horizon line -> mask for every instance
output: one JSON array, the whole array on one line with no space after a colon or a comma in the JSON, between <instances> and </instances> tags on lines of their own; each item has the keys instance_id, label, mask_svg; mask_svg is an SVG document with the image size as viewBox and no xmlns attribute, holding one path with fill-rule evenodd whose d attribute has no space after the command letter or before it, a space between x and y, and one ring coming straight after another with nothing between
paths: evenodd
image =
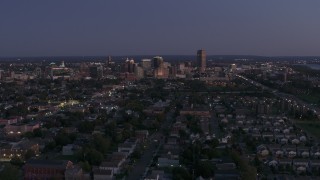
<instances>
[{"instance_id":1,"label":"horizon line","mask_svg":"<svg viewBox=\"0 0 320 180\"><path fill-rule=\"evenodd\" d=\"M64 57L83 57L81 58L88 57L110 57L108 56L115 57L127 57L146 56L186 56L197 56L193 54L191 55L178 55L180 54L174 55L163 55L155 54L153 55L52 55L34 56L0 56L0 58L45 58ZM242 56L261 57L272 58L279 57L320 57L320 55L236 55L238 54L230 55L225 55L222 54L218 55L206 55L207 57L210 56Z\"/></svg>"}]
</instances>

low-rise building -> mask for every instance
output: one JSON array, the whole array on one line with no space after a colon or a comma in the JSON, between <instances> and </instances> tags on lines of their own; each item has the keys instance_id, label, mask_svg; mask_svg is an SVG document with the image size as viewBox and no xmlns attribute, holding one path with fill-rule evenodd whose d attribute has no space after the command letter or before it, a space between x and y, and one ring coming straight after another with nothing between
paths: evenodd
<instances>
[{"instance_id":1,"label":"low-rise building","mask_svg":"<svg viewBox=\"0 0 320 180\"><path fill-rule=\"evenodd\" d=\"M113 178L113 171L109 169L101 169L98 167L94 167L93 170L93 179L96 180L112 180Z\"/></svg>"},{"instance_id":2,"label":"low-rise building","mask_svg":"<svg viewBox=\"0 0 320 180\"><path fill-rule=\"evenodd\" d=\"M67 145L62 147L62 155L73 155L74 153L75 148L73 144L69 144Z\"/></svg>"},{"instance_id":3,"label":"low-rise building","mask_svg":"<svg viewBox=\"0 0 320 180\"><path fill-rule=\"evenodd\" d=\"M69 169L70 169L74 168L73 163L70 161L66 161L60 160L62 161L44 160L40 160L32 159L27 162L24 167L24 179L26 180L41 179L61 179L61 180L65 179L65 172Z\"/></svg>"},{"instance_id":4,"label":"low-rise building","mask_svg":"<svg viewBox=\"0 0 320 180\"><path fill-rule=\"evenodd\" d=\"M33 132L33 130L40 128L40 123L38 122L31 122L33 123L24 124L18 123L6 125L4 129L5 129L7 135L10 136L19 136L27 132Z\"/></svg>"},{"instance_id":5,"label":"low-rise building","mask_svg":"<svg viewBox=\"0 0 320 180\"><path fill-rule=\"evenodd\" d=\"M157 167L175 167L179 166L179 159L172 158L174 157L170 155L161 155L158 159L157 165L159 166Z\"/></svg>"}]
</instances>

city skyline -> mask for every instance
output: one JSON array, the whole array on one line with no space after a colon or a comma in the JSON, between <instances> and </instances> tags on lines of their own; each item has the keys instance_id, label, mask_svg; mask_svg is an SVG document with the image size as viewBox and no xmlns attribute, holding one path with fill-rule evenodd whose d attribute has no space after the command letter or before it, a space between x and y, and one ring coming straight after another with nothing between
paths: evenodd
<instances>
[{"instance_id":1,"label":"city skyline","mask_svg":"<svg viewBox=\"0 0 320 180\"><path fill-rule=\"evenodd\" d=\"M151 2L144 0L138 2L122 1L101 1L89 2L82 0L63 2L65 1L44 2L36 0L26 2L22 1L9 1L5 0L0 2L0 57L25 56L29 57L38 56L103 56L110 55L114 56L123 55L193 55L194 51L201 48L206 49L207 55L248 55L271 56L319 56L320 37L318 35L320 25L318 21L320 2L314 1L302 2L295 0L259 2L249 0L238 2L229 2L207 1L200 2L186 1L182 4L178 2L172 2L167 0L159 2Z\"/></svg>"}]
</instances>

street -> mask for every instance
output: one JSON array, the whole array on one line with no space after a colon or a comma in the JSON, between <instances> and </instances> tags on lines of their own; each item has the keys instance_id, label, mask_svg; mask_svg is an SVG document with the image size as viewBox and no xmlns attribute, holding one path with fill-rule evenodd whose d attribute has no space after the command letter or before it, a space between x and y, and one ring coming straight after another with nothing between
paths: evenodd
<instances>
[{"instance_id":1,"label":"street","mask_svg":"<svg viewBox=\"0 0 320 180\"><path fill-rule=\"evenodd\" d=\"M133 168L129 173L128 177L126 178L129 180L134 179L134 180L138 179L142 179L147 175L149 168L151 165L153 161L154 155L157 155L159 149L164 143L165 139L164 134L162 131L169 128L169 127L172 122L172 117L173 113L172 112L168 112L165 119L165 122L163 122L159 131L151 135L148 139L148 144L140 159L137 162Z\"/></svg>"}]
</instances>

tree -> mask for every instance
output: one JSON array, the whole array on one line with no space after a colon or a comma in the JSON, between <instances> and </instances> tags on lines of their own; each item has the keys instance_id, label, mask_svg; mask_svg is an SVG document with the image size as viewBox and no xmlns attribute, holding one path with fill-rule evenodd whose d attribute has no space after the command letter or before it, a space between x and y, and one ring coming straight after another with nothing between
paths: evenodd
<instances>
[{"instance_id":1,"label":"tree","mask_svg":"<svg viewBox=\"0 0 320 180\"><path fill-rule=\"evenodd\" d=\"M194 81L189 81L189 83L188 83L190 87L193 92L206 91L207 89L207 88L204 82L196 80L192 80Z\"/></svg>"},{"instance_id":2,"label":"tree","mask_svg":"<svg viewBox=\"0 0 320 180\"><path fill-rule=\"evenodd\" d=\"M124 125L124 129L126 130L122 131L122 135L123 139L127 139L131 137L133 134L133 128L131 124L129 123L125 123Z\"/></svg>"},{"instance_id":3,"label":"tree","mask_svg":"<svg viewBox=\"0 0 320 180\"><path fill-rule=\"evenodd\" d=\"M23 134L23 136L29 138L33 138L34 136L35 135L31 132L27 132Z\"/></svg>"},{"instance_id":4,"label":"tree","mask_svg":"<svg viewBox=\"0 0 320 180\"><path fill-rule=\"evenodd\" d=\"M201 96L201 94L197 93L192 93L189 99L189 102L192 104L205 104L204 98L205 97Z\"/></svg>"},{"instance_id":5,"label":"tree","mask_svg":"<svg viewBox=\"0 0 320 180\"><path fill-rule=\"evenodd\" d=\"M181 130L180 128L179 133L180 138L184 139L188 138L188 134L182 129Z\"/></svg>"},{"instance_id":6,"label":"tree","mask_svg":"<svg viewBox=\"0 0 320 180\"><path fill-rule=\"evenodd\" d=\"M211 139L213 140L208 141L208 145L209 144L211 148L216 148L219 144L219 140L216 138Z\"/></svg>"},{"instance_id":7,"label":"tree","mask_svg":"<svg viewBox=\"0 0 320 180\"><path fill-rule=\"evenodd\" d=\"M105 134L110 137L111 137L114 142L117 142L121 140L121 139L122 138L118 139L116 131L117 126L116 122L112 121L114 122L108 123L105 127Z\"/></svg>"},{"instance_id":8,"label":"tree","mask_svg":"<svg viewBox=\"0 0 320 180\"><path fill-rule=\"evenodd\" d=\"M78 125L78 129L80 133L92 133L92 132L94 129L94 124L91 122L87 121L83 121Z\"/></svg>"},{"instance_id":9,"label":"tree","mask_svg":"<svg viewBox=\"0 0 320 180\"><path fill-rule=\"evenodd\" d=\"M88 153L86 154L85 155L85 160L86 160L92 165L100 165L100 163L101 163L103 159L103 155L98 151L94 149L89 149Z\"/></svg>"},{"instance_id":10,"label":"tree","mask_svg":"<svg viewBox=\"0 0 320 180\"><path fill-rule=\"evenodd\" d=\"M19 157L17 156L15 156L11 158L10 163L13 165L20 167L24 164L23 160Z\"/></svg>"},{"instance_id":11,"label":"tree","mask_svg":"<svg viewBox=\"0 0 320 180\"><path fill-rule=\"evenodd\" d=\"M214 168L212 164L208 161L200 161L196 168L196 170L197 174L205 178L209 178L213 176L214 172Z\"/></svg>"},{"instance_id":12,"label":"tree","mask_svg":"<svg viewBox=\"0 0 320 180\"><path fill-rule=\"evenodd\" d=\"M21 179L19 170L18 169L18 168L13 166L9 164L7 164L7 166L6 164L4 168L0 173L0 179L7 180L14 180Z\"/></svg>"},{"instance_id":13,"label":"tree","mask_svg":"<svg viewBox=\"0 0 320 180\"><path fill-rule=\"evenodd\" d=\"M49 142L49 143L45 145L44 152L49 152L47 151L52 150L56 148L56 142L54 141L53 141Z\"/></svg>"},{"instance_id":14,"label":"tree","mask_svg":"<svg viewBox=\"0 0 320 180\"><path fill-rule=\"evenodd\" d=\"M95 149L103 154L105 154L108 150L110 148L110 144L111 144L109 139L102 136L103 135L97 134L95 136L94 134L93 142Z\"/></svg>"},{"instance_id":15,"label":"tree","mask_svg":"<svg viewBox=\"0 0 320 180\"><path fill-rule=\"evenodd\" d=\"M141 150L137 150L137 149L131 154L131 158L136 159L140 159L141 157Z\"/></svg>"},{"instance_id":16,"label":"tree","mask_svg":"<svg viewBox=\"0 0 320 180\"><path fill-rule=\"evenodd\" d=\"M156 117L156 119L159 123L164 121L166 117L165 114L157 114Z\"/></svg>"},{"instance_id":17,"label":"tree","mask_svg":"<svg viewBox=\"0 0 320 180\"><path fill-rule=\"evenodd\" d=\"M79 163L81 168L86 172L90 172L91 171L91 167L88 161L82 161Z\"/></svg>"},{"instance_id":18,"label":"tree","mask_svg":"<svg viewBox=\"0 0 320 180\"><path fill-rule=\"evenodd\" d=\"M35 152L33 150L29 149L29 151L28 149L24 156L25 160L29 160L30 158L35 156Z\"/></svg>"},{"instance_id":19,"label":"tree","mask_svg":"<svg viewBox=\"0 0 320 180\"><path fill-rule=\"evenodd\" d=\"M125 108L128 109L138 112L142 112L144 108L143 104L140 102L136 100L132 101L129 101L127 105L126 104Z\"/></svg>"},{"instance_id":20,"label":"tree","mask_svg":"<svg viewBox=\"0 0 320 180\"><path fill-rule=\"evenodd\" d=\"M222 154L219 150L210 148L210 149L204 151L202 154L206 154L207 155L209 159L216 158L218 158L222 156Z\"/></svg>"},{"instance_id":21,"label":"tree","mask_svg":"<svg viewBox=\"0 0 320 180\"><path fill-rule=\"evenodd\" d=\"M183 152L181 156L183 163L184 164L189 164L193 162L193 155L192 148L186 148Z\"/></svg>"},{"instance_id":22,"label":"tree","mask_svg":"<svg viewBox=\"0 0 320 180\"><path fill-rule=\"evenodd\" d=\"M71 144L72 143L72 139L65 133L61 132L63 133L59 133L55 138L55 141L57 145L64 146L68 144Z\"/></svg>"},{"instance_id":23,"label":"tree","mask_svg":"<svg viewBox=\"0 0 320 180\"><path fill-rule=\"evenodd\" d=\"M44 135L44 134L40 128L33 130L33 136L36 137L43 137Z\"/></svg>"},{"instance_id":24,"label":"tree","mask_svg":"<svg viewBox=\"0 0 320 180\"><path fill-rule=\"evenodd\" d=\"M248 165L248 163L243 160L239 154L235 151L231 151L231 154L230 154L235 163L242 173L241 175L243 179L254 180L256 179L257 171L254 167Z\"/></svg>"},{"instance_id":25,"label":"tree","mask_svg":"<svg viewBox=\"0 0 320 180\"><path fill-rule=\"evenodd\" d=\"M190 174L186 169L179 167L174 167L172 170L173 180L191 180L192 178Z\"/></svg>"}]
</instances>

